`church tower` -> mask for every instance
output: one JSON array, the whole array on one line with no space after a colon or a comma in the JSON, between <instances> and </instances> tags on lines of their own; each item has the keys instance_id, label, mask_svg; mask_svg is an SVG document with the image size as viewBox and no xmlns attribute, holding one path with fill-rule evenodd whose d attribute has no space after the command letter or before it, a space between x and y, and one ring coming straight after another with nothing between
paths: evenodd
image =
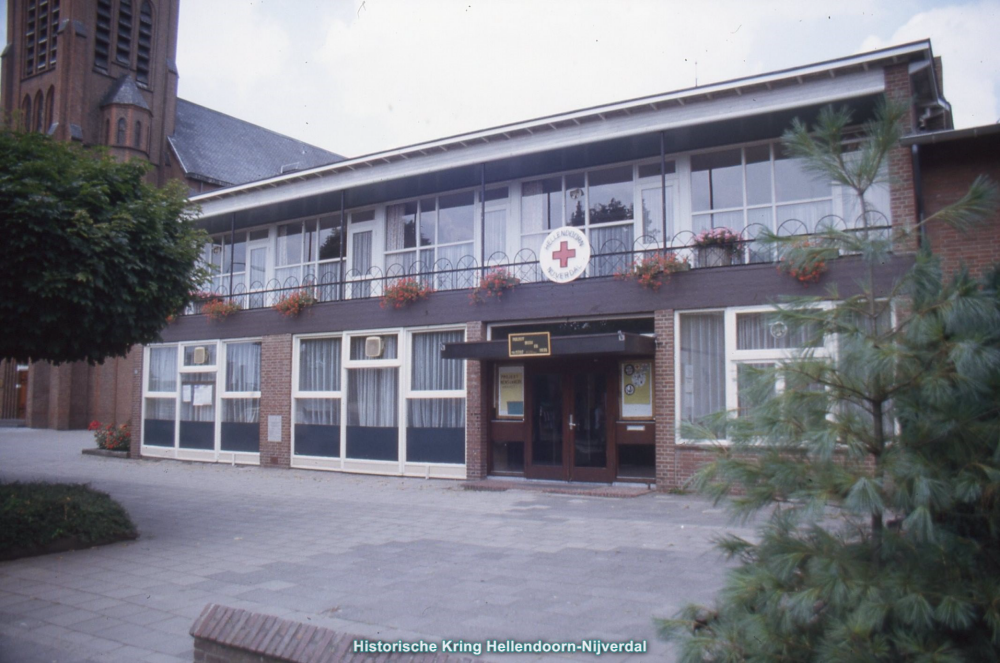
<instances>
[{"instance_id":1,"label":"church tower","mask_svg":"<svg viewBox=\"0 0 1000 663\"><path fill-rule=\"evenodd\" d=\"M175 62L180 0L9 0L7 22L7 44L2 57L2 104L7 117L16 116L24 129L48 133L57 139L106 146L121 159L143 158L155 166L149 177L160 186L167 180L167 138L173 134L176 112L178 76Z\"/></svg>"}]
</instances>

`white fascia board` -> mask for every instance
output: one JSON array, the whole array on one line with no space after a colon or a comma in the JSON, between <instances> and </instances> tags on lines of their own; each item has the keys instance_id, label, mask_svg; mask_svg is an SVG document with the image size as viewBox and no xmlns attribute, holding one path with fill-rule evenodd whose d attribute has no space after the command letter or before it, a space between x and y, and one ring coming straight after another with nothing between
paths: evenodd
<instances>
[{"instance_id":1,"label":"white fascia board","mask_svg":"<svg viewBox=\"0 0 1000 663\"><path fill-rule=\"evenodd\" d=\"M600 122L587 123L492 143L480 143L452 151L431 153L423 156L315 177L268 188L257 187L228 196L193 199L201 205L203 217L239 211L274 203L452 168L466 166L599 141L685 127L839 101L884 92L884 76L880 68L841 76L773 89L632 115L610 118Z\"/></svg>"}]
</instances>

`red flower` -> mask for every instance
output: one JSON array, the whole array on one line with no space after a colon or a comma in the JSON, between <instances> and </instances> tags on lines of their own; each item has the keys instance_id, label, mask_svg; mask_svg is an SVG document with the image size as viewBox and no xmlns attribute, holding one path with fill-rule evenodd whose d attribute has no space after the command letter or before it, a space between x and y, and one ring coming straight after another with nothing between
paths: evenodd
<instances>
[{"instance_id":1,"label":"red flower","mask_svg":"<svg viewBox=\"0 0 1000 663\"><path fill-rule=\"evenodd\" d=\"M94 431L100 428L101 426L100 422L96 420L93 420L88 426L87 430L90 431Z\"/></svg>"}]
</instances>

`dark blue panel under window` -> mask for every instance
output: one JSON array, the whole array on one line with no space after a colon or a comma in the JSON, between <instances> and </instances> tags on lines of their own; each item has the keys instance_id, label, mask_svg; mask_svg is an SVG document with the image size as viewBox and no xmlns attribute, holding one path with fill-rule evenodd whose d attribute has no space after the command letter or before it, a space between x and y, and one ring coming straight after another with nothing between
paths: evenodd
<instances>
[{"instance_id":1,"label":"dark blue panel under window","mask_svg":"<svg viewBox=\"0 0 1000 663\"><path fill-rule=\"evenodd\" d=\"M187 449L201 449L214 450L214 432L215 426L214 422L198 422L182 421L180 424L180 434L179 447Z\"/></svg>"},{"instance_id":2,"label":"dark blue panel under window","mask_svg":"<svg viewBox=\"0 0 1000 663\"><path fill-rule=\"evenodd\" d=\"M146 419L144 422L144 427L142 443L146 445L170 447L174 447L174 421L166 420Z\"/></svg>"},{"instance_id":3,"label":"dark blue panel under window","mask_svg":"<svg viewBox=\"0 0 1000 663\"><path fill-rule=\"evenodd\" d=\"M398 461L398 429L386 427L373 427L347 426L347 457L354 459L393 461Z\"/></svg>"},{"instance_id":4,"label":"dark blue panel under window","mask_svg":"<svg viewBox=\"0 0 1000 663\"><path fill-rule=\"evenodd\" d=\"M340 428L336 425L302 424L295 424L295 454L308 456L339 457L340 453Z\"/></svg>"},{"instance_id":5,"label":"dark blue panel under window","mask_svg":"<svg viewBox=\"0 0 1000 663\"><path fill-rule=\"evenodd\" d=\"M248 423L222 422L221 427L221 450L233 452L248 452L255 453L259 452L259 438L260 427L259 423Z\"/></svg>"},{"instance_id":6,"label":"dark blue panel under window","mask_svg":"<svg viewBox=\"0 0 1000 663\"><path fill-rule=\"evenodd\" d=\"M407 461L412 462L441 463L452 463L465 464L465 428L414 428L407 428Z\"/></svg>"}]
</instances>

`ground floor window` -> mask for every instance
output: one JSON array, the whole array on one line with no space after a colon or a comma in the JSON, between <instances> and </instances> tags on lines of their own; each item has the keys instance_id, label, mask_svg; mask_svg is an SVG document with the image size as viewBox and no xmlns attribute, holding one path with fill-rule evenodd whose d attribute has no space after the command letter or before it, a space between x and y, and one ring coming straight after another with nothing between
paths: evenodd
<instances>
[{"instance_id":1,"label":"ground floor window","mask_svg":"<svg viewBox=\"0 0 1000 663\"><path fill-rule=\"evenodd\" d=\"M259 454L260 340L241 341L212 341L165 346L151 346L146 351L142 445L146 447L191 452Z\"/></svg>"},{"instance_id":2,"label":"ground floor window","mask_svg":"<svg viewBox=\"0 0 1000 663\"><path fill-rule=\"evenodd\" d=\"M441 358L441 344L464 341L464 329L423 329L351 333L345 335L296 338L293 386L293 456L321 467L354 467L356 463L383 462L462 465L465 461L465 362Z\"/></svg>"}]
</instances>

